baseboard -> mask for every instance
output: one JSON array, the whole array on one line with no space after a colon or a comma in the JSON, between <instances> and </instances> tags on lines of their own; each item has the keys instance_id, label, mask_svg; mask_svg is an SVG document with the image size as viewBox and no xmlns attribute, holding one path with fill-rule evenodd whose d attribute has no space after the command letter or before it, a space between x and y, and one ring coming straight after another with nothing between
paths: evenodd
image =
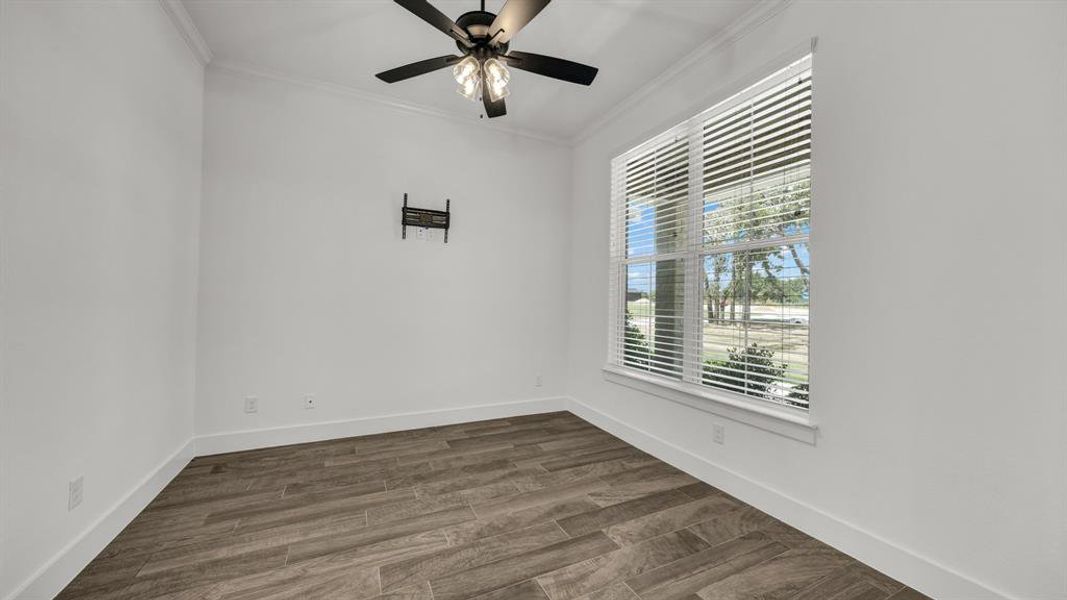
<instances>
[{"instance_id":1,"label":"baseboard","mask_svg":"<svg viewBox=\"0 0 1067 600\"><path fill-rule=\"evenodd\" d=\"M204 455L490 419L566 410L670 464L806 532L932 597L945 600L1017 600L1012 596L996 590L753 480L717 465L663 439L607 415L571 398L553 397L532 400L284 427L206 435L190 440L145 478L121 500L4 600L45 600L55 597L167 484L196 455Z\"/></svg>"},{"instance_id":2,"label":"baseboard","mask_svg":"<svg viewBox=\"0 0 1067 600\"><path fill-rule=\"evenodd\" d=\"M924 557L753 480L720 466L635 426L622 422L572 398L568 407L572 413L650 454L746 502L918 590L938 600L1016 600L1013 596L993 589Z\"/></svg>"},{"instance_id":3,"label":"baseboard","mask_svg":"<svg viewBox=\"0 0 1067 600\"><path fill-rule=\"evenodd\" d=\"M190 439L142 480L120 500L9 595L5 600L51 600L135 518L189 462L195 455L194 439Z\"/></svg>"},{"instance_id":4,"label":"baseboard","mask_svg":"<svg viewBox=\"0 0 1067 600\"><path fill-rule=\"evenodd\" d=\"M568 399L562 396L430 411L396 414L348 420L202 435L196 438L197 454L201 456L246 450L413 429L475 421L565 410L569 407Z\"/></svg>"}]
</instances>

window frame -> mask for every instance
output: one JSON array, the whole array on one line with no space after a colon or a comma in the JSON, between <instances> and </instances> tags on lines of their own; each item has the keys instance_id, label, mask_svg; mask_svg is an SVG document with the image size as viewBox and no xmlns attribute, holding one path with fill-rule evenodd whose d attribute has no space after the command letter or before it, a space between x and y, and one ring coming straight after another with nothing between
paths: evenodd
<instances>
[{"instance_id":1,"label":"window frame","mask_svg":"<svg viewBox=\"0 0 1067 600\"><path fill-rule=\"evenodd\" d=\"M807 408L799 408L704 384L702 336L703 288L694 282L702 281L706 257L748 248L773 246L786 241L807 243L809 292L808 299L808 384L814 389L815 371L814 355L816 312L815 283L817 262L814 249L816 212L815 155L816 76L814 40L740 84L732 84L711 107L623 152L618 152L611 161L611 200L609 244L609 317L607 356L603 370L606 381L629 387L707 412L745 423L804 442L814 444L817 432L814 417L814 404L810 400ZM704 197L702 164L704 148L701 142L704 123L716 115L729 110L793 75L811 69L812 126L808 167L811 193L807 234L711 247L703 241ZM689 238L681 248L669 253L632 256L627 255L625 210L617 210L618 196L617 164L657 146L679 141L683 137L688 137L688 188L683 211L686 215L684 226ZM628 265L673 260L682 260L685 275L683 319L686 345L681 377L676 379L625 365L622 350L626 318L626 302Z\"/></svg>"}]
</instances>

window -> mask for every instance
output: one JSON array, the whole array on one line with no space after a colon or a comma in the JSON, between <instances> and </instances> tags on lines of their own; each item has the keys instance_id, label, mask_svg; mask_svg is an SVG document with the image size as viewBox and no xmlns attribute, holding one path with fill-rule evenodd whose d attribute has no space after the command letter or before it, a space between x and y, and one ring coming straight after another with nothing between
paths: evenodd
<instances>
[{"instance_id":1,"label":"window","mask_svg":"<svg viewBox=\"0 0 1067 600\"><path fill-rule=\"evenodd\" d=\"M809 347L812 67L809 55L690 120L612 160L611 287L609 365L683 384L706 395L727 394L806 410L809 405Z\"/></svg>"}]
</instances>

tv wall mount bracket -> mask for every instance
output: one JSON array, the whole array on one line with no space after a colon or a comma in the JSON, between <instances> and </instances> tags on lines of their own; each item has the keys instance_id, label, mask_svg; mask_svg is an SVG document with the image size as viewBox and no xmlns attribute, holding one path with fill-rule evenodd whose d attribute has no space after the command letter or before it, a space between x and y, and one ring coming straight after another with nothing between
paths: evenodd
<instances>
[{"instance_id":1,"label":"tv wall mount bracket","mask_svg":"<svg viewBox=\"0 0 1067 600\"><path fill-rule=\"evenodd\" d=\"M445 211L408 207L408 194L405 192L402 210L402 239L406 239L406 230L408 226L432 229L444 229L444 243L448 243L448 233L450 225L450 199L446 199Z\"/></svg>"}]
</instances>

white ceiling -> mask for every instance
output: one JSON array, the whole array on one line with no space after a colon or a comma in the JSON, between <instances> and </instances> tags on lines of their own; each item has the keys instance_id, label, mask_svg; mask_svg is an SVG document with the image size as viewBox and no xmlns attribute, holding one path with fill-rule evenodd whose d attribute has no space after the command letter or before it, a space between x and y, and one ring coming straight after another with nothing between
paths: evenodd
<instances>
[{"instance_id":1,"label":"white ceiling","mask_svg":"<svg viewBox=\"0 0 1067 600\"><path fill-rule=\"evenodd\" d=\"M456 51L454 41L389 0L184 0L184 5L213 53L213 61L262 69L290 77L329 83L477 120L482 108L455 93L455 84L448 69L390 85L375 79L374 74L403 64ZM758 5L761 0L555 0L512 40L511 48L559 57L600 67L598 77L589 89L513 69L507 116L493 120L493 124L569 140L670 66L710 40ZM478 0L430 0L437 8L454 19L464 12L478 9ZM487 0L487 10L497 12L504 0Z\"/></svg>"}]
</instances>

